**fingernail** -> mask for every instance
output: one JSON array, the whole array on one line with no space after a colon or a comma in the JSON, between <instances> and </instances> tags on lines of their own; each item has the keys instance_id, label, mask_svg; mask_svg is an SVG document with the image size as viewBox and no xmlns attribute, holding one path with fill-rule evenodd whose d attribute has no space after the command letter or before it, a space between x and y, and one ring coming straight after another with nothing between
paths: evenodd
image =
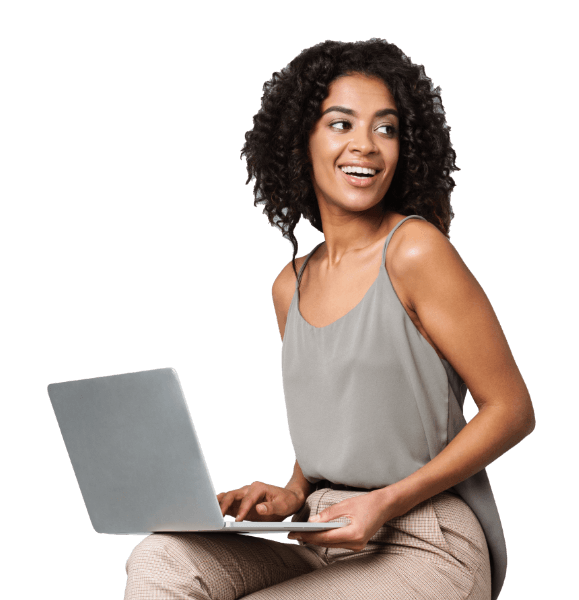
<instances>
[{"instance_id":1,"label":"fingernail","mask_svg":"<svg viewBox=\"0 0 579 600\"><path fill-rule=\"evenodd\" d=\"M320 518L319 517L318 515L313 515L315 516L312 516L307 520L311 522L312 521L316 521Z\"/></svg>"}]
</instances>

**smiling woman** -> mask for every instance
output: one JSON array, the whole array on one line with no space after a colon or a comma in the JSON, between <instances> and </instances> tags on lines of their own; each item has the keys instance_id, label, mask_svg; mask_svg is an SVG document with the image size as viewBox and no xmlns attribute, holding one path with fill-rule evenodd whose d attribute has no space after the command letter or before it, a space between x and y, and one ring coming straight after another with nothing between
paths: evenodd
<instances>
[{"instance_id":1,"label":"smiling woman","mask_svg":"<svg viewBox=\"0 0 579 600\"><path fill-rule=\"evenodd\" d=\"M255 177L255 204L263 203L266 216L294 246L293 257L276 278L272 292L281 337L283 382L290 432L296 455L293 475L284 489L260 481L217 495L223 514L256 521L343 521L346 527L290 535L299 545L234 534L199 533L153 534L140 543L128 559L126 600L153 598L251 598L256 600L413 599L497 600L506 574L506 547L501 523L485 467L528 435L535 428L531 399L488 298L448 239L451 218L452 171L457 169L438 87L393 44L374 39L357 43L326 42L305 50L265 85L262 104L243 148L250 180ZM324 241L296 261L297 241L293 232L301 216L324 234ZM480 411L467 425L462 410L468 387Z\"/></svg>"},{"instance_id":2,"label":"smiling woman","mask_svg":"<svg viewBox=\"0 0 579 600\"><path fill-rule=\"evenodd\" d=\"M242 154L247 159L248 183L254 178L255 204L262 204L271 224L279 227L295 248L292 262L295 275L298 244L293 232L300 218L305 217L317 230L322 231L322 220L315 186L316 182L311 173L312 161L310 138L314 129L329 125L338 137L350 140L351 135L371 130L373 140L390 140L390 148L398 147L397 161L388 186L375 191L380 209L406 214L419 214L448 236L453 213L450 203L450 195L455 184L451 174L458 169L440 94L440 88L434 87L423 66L414 64L398 47L383 40L372 39L366 42L348 43L328 41L303 51L269 81L265 83L261 109L254 117L254 128L247 132ZM336 96L328 102L329 92L340 86L341 79L351 75L380 84L381 100L376 106L376 113L358 114L346 97ZM364 160L371 162L373 157L364 156Z\"/></svg>"}]
</instances>

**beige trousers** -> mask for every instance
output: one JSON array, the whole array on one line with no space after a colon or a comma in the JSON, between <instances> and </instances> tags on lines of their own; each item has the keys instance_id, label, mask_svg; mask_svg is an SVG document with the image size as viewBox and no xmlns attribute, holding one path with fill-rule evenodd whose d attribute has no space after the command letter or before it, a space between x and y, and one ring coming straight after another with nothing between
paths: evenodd
<instances>
[{"instance_id":1,"label":"beige trousers","mask_svg":"<svg viewBox=\"0 0 579 600\"><path fill-rule=\"evenodd\" d=\"M476 516L461 498L449 492L444 492L421 503L404 515L388 521L372 538L362 552L304 544L285 543L234 533L192 533L152 534L140 542L131 553L126 565L128 577L124 600L235 600L239 598L264 600L491 600L491 576L489 555L484 533ZM336 502L368 492L322 488L309 495L303 508L292 517L292 521L304 521Z\"/></svg>"}]
</instances>

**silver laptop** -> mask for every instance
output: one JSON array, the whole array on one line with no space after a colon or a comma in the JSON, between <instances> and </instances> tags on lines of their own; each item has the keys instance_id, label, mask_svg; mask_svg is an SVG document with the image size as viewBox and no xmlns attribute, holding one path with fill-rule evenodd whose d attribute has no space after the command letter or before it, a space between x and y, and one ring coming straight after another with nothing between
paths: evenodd
<instances>
[{"instance_id":1,"label":"silver laptop","mask_svg":"<svg viewBox=\"0 0 579 600\"><path fill-rule=\"evenodd\" d=\"M94 529L99 533L120 534L145 534L153 532L192 531L238 532L317 531L345 526L342 522L325 523L226 521L223 517L176 371L167 368L53 384L48 385L48 393Z\"/></svg>"}]
</instances>

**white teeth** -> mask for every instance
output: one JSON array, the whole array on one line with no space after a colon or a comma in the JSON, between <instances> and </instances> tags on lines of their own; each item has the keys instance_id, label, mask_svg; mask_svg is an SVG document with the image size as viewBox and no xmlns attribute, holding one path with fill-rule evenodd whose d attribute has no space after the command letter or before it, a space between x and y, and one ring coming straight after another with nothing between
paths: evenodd
<instances>
[{"instance_id":1,"label":"white teeth","mask_svg":"<svg viewBox=\"0 0 579 600\"><path fill-rule=\"evenodd\" d=\"M374 175L376 174L376 170L369 168L365 168L350 166L343 166L341 167L340 167L343 172L348 173L354 173Z\"/></svg>"}]
</instances>

